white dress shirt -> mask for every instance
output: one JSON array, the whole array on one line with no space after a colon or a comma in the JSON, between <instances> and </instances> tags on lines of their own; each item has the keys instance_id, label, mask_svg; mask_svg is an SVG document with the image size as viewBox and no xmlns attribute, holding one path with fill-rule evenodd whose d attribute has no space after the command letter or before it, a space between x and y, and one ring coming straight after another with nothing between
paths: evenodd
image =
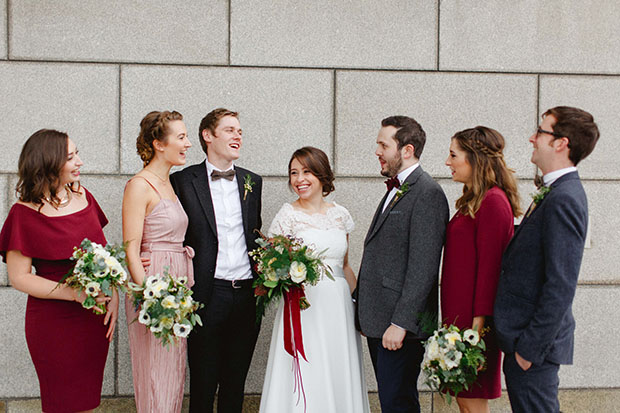
<instances>
[{"instance_id":1,"label":"white dress shirt","mask_svg":"<svg viewBox=\"0 0 620 413\"><path fill-rule=\"evenodd\" d=\"M213 170L222 171L211 164L206 160L206 172L208 176L210 191L214 210L218 241L218 251L214 278L228 281L248 279L252 278L251 268L249 259L244 231L240 195L236 175L232 181L223 178L213 181L211 175Z\"/></svg>"},{"instance_id":2,"label":"white dress shirt","mask_svg":"<svg viewBox=\"0 0 620 413\"><path fill-rule=\"evenodd\" d=\"M400 172L397 176L401 185L415 169L419 166L419 162L418 162ZM398 190L398 188L392 188L387 197L383 206L382 212L384 212L387 207L388 206Z\"/></svg>"},{"instance_id":3,"label":"white dress shirt","mask_svg":"<svg viewBox=\"0 0 620 413\"><path fill-rule=\"evenodd\" d=\"M569 167L553 171L546 174L543 177L544 186L549 186L558 179L562 176L571 172L576 171L577 171L577 167L571 166L573 167Z\"/></svg>"}]
</instances>

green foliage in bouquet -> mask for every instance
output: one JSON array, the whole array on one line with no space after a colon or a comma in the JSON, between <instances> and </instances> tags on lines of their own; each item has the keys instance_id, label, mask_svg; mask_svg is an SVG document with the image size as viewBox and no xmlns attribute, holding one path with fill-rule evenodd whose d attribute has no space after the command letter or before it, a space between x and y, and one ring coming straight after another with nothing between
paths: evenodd
<instances>
[{"instance_id":1,"label":"green foliage in bouquet","mask_svg":"<svg viewBox=\"0 0 620 413\"><path fill-rule=\"evenodd\" d=\"M444 393L449 405L453 394L455 398L461 391L466 390L476 381L478 372L484 368L486 360L483 353L486 349L485 344L476 330L468 329L461 332L455 325L449 325L438 329L425 343L425 352L422 367L426 377L425 382L431 390L436 391L443 397Z\"/></svg>"},{"instance_id":2,"label":"green foliage in bouquet","mask_svg":"<svg viewBox=\"0 0 620 413\"><path fill-rule=\"evenodd\" d=\"M255 262L255 267L258 277L253 284L254 293L257 298L257 323L261 321L267 308L272 302L276 301L292 288L302 288L306 285L315 285L324 275L334 281L330 267L322 262L322 252L317 253L312 249L303 244L302 240L282 235L278 235L268 238L262 235L256 241L259 247L249 253ZM310 303L303 296L299 304L302 310L309 307Z\"/></svg>"},{"instance_id":3,"label":"green foliage in bouquet","mask_svg":"<svg viewBox=\"0 0 620 413\"><path fill-rule=\"evenodd\" d=\"M58 285L65 284L74 289L78 290L78 294L85 293L86 297L82 304L84 308L90 309L96 306L106 313L106 306L102 304L97 305L95 298L101 293L108 297L112 297L114 289L118 288L122 291L126 291L127 275L125 245L108 244L104 247L85 238L81 243L79 247L75 247L71 259L77 262L75 266L60 280Z\"/></svg>"},{"instance_id":4,"label":"green foliage in bouquet","mask_svg":"<svg viewBox=\"0 0 620 413\"><path fill-rule=\"evenodd\" d=\"M137 321L146 326L165 347L172 341L187 337L196 324L202 326L202 321L196 311L205 305L191 299L192 291L187 286L187 277L176 277L169 274L167 266L165 267L163 276L158 274L147 277L141 285L131 282L129 284L135 310L140 313L133 322Z\"/></svg>"}]
</instances>

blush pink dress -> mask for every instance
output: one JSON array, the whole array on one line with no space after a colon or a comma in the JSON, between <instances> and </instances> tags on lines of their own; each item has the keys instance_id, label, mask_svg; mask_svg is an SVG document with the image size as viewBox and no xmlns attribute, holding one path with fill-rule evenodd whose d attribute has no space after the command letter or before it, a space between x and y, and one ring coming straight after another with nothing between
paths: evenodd
<instances>
[{"instance_id":1,"label":"blush pink dress","mask_svg":"<svg viewBox=\"0 0 620 413\"><path fill-rule=\"evenodd\" d=\"M166 349L143 324L133 320L137 318L138 313L134 307L131 298L127 297L126 308L132 363L133 379L137 412L142 413L169 413L181 411L184 390L187 344L185 339L180 339L176 344L172 341ZM188 218L178 200L164 199L150 182L142 177L159 195L160 201L145 218L141 246L141 256L150 258L150 264L145 275L163 274L164 267L168 267L170 274L176 277L187 276L189 288L194 285L192 261L194 251L189 247L184 247L183 242L188 223Z\"/></svg>"}]
</instances>

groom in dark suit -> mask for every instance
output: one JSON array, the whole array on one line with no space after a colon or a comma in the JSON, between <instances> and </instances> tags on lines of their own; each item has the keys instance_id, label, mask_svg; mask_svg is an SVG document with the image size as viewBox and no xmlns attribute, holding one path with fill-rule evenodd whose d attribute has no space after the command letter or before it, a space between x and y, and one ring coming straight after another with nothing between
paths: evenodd
<instances>
[{"instance_id":1,"label":"groom in dark suit","mask_svg":"<svg viewBox=\"0 0 620 413\"><path fill-rule=\"evenodd\" d=\"M424 351L421 341L428 337L421 324L421 315L436 314L438 309L438 273L449 209L443 190L418 164L426 139L425 132L414 119L404 116L393 116L383 120L377 139L376 154L381 166L381 174L387 177L387 191L378 207L364 243L364 251L356 291L358 319L360 330L366 337L378 384L382 413L409 412L420 412L417 388L417 382Z\"/></svg>"},{"instance_id":2,"label":"groom in dark suit","mask_svg":"<svg viewBox=\"0 0 620 413\"><path fill-rule=\"evenodd\" d=\"M255 321L256 310L252 285L254 274L247 252L257 247L255 230L261 229L261 202L262 180L259 176L232 163L238 159L242 143L242 132L237 113L219 107L202 118L199 130L200 143L207 156L206 161L172 174L171 183L189 218L185 242L195 250L194 267L195 281L193 298L206 305L199 313L203 322L203 327L196 326L188 338L188 350L190 373L190 412L212 412L216 390L218 394L218 413L241 413L245 382L260 328Z\"/></svg>"},{"instance_id":3,"label":"groom in dark suit","mask_svg":"<svg viewBox=\"0 0 620 413\"><path fill-rule=\"evenodd\" d=\"M558 388L559 364L572 364L575 322L572 313L572 304L577 284L587 230L588 214L586 196L575 167L583 159L591 153L599 137L599 131L591 115L580 109L569 107L555 107L542 114L542 123L530 138L533 148L531 160L542 172L544 184L504 253L497 295L495 300L494 319L500 347L505 354L504 371L511 406L514 413L559 413Z\"/></svg>"}]
</instances>

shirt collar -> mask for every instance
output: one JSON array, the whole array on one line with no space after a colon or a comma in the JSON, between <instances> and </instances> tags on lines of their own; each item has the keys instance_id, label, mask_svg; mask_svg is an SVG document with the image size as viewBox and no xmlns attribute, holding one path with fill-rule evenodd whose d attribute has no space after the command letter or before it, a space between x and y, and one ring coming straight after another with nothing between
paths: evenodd
<instances>
[{"instance_id":1,"label":"shirt collar","mask_svg":"<svg viewBox=\"0 0 620 413\"><path fill-rule=\"evenodd\" d=\"M413 165L400 172L397 176L401 184L405 181L410 174L419 166L419 162L418 162Z\"/></svg>"},{"instance_id":2,"label":"shirt collar","mask_svg":"<svg viewBox=\"0 0 620 413\"><path fill-rule=\"evenodd\" d=\"M213 171L216 170L222 172L224 172L224 170L222 170L216 167L209 162L207 157L207 159L205 161L207 172L208 176L210 176ZM234 164L229 168L234 170L235 168Z\"/></svg>"},{"instance_id":3,"label":"shirt collar","mask_svg":"<svg viewBox=\"0 0 620 413\"><path fill-rule=\"evenodd\" d=\"M550 172L544 175L543 177L543 181L545 186L549 186L562 176L571 172L577 171L577 169L574 165L570 167L564 168Z\"/></svg>"}]
</instances>

